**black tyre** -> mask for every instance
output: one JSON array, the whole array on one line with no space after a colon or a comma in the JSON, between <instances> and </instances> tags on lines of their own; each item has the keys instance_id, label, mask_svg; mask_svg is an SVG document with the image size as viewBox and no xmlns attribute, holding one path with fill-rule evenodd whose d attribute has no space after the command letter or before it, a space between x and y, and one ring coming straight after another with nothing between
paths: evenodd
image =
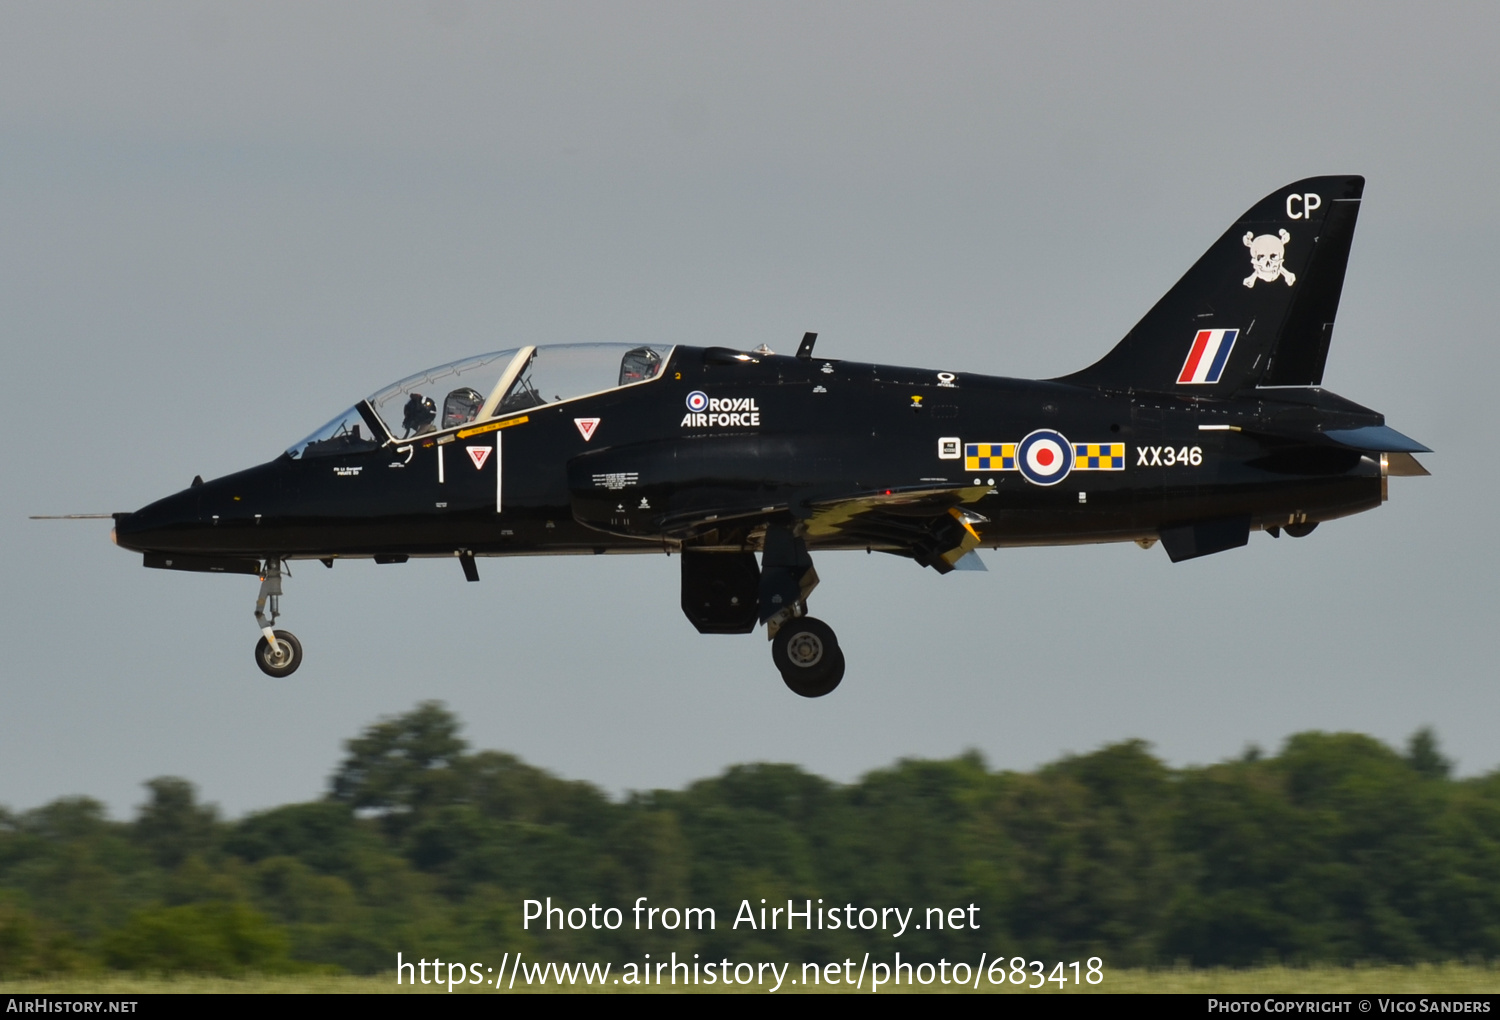
<instances>
[{"instance_id":1,"label":"black tyre","mask_svg":"<svg viewBox=\"0 0 1500 1020\"><path fill-rule=\"evenodd\" d=\"M812 680L805 678L799 679L783 674L783 681L792 692L802 697L811 698L823 697L837 688L843 679L845 668L845 660L841 650L835 650L828 670L820 679Z\"/></svg>"},{"instance_id":2,"label":"black tyre","mask_svg":"<svg viewBox=\"0 0 1500 1020\"><path fill-rule=\"evenodd\" d=\"M845 673L845 660L832 629L816 618L805 617L789 621L780 627L772 644L773 660L788 688L801 697L823 697L837 688Z\"/></svg>"},{"instance_id":3,"label":"black tyre","mask_svg":"<svg viewBox=\"0 0 1500 1020\"><path fill-rule=\"evenodd\" d=\"M1318 527L1318 522L1305 522L1303 523L1286 525L1283 529L1290 537L1298 538L1305 537Z\"/></svg>"},{"instance_id":4,"label":"black tyre","mask_svg":"<svg viewBox=\"0 0 1500 1020\"><path fill-rule=\"evenodd\" d=\"M255 649L255 662L266 675L279 678L288 676L300 666L303 656L301 645L297 638L288 631L276 630L274 631L281 654L274 652L268 639L262 635Z\"/></svg>"}]
</instances>

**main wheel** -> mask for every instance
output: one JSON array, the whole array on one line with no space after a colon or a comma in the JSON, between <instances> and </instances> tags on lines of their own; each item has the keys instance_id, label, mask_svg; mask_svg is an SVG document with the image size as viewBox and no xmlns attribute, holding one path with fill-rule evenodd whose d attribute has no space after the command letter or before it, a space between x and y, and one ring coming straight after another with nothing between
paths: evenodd
<instances>
[{"instance_id":1,"label":"main wheel","mask_svg":"<svg viewBox=\"0 0 1500 1020\"><path fill-rule=\"evenodd\" d=\"M268 639L262 635L255 649L255 662L266 675L279 678L288 676L300 666L303 654L300 642L292 633L282 630L274 630L280 652L273 650Z\"/></svg>"},{"instance_id":2,"label":"main wheel","mask_svg":"<svg viewBox=\"0 0 1500 1020\"><path fill-rule=\"evenodd\" d=\"M845 660L832 629L821 621L809 616L782 623L772 644L773 660L788 688L801 697L822 697L837 688L845 673Z\"/></svg>"}]
</instances>

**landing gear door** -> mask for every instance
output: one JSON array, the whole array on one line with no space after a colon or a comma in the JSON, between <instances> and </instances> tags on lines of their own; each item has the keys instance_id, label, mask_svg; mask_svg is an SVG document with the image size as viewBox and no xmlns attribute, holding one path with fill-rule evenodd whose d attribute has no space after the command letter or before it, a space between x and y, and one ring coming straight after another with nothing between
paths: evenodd
<instances>
[{"instance_id":1,"label":"landing gear door","mask_svg":"<svg viewBox=\"0 0 1500 1020\"><path fill-rule=\"evenodd\" d=\"M753 552L700 552L685 548L681 556L682 570L681 602L684 613L701 634L736 634L753 632L759 620L760 569Z\"/></svg>"}]
</instances>

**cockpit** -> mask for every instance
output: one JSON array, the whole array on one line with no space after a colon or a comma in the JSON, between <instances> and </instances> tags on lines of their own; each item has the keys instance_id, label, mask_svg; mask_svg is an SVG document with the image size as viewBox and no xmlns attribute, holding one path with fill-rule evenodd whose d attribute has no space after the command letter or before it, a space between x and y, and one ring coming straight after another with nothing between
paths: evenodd
<instances>
[{"instance_id":1,"label":"cockpit","mask_svg":"<svg viewBox=\"0 0 1500 1020\"><path fill-rule=\"evenodd\" d=\"M294 460L375 449L391 438L398 441L509 415L534 407L576 399L623 387L646 383L659 378L672 351L670 346L598 343L520 347L463 359L410 376L380 390L287 450Z\"/></svg>"}]
</instances>

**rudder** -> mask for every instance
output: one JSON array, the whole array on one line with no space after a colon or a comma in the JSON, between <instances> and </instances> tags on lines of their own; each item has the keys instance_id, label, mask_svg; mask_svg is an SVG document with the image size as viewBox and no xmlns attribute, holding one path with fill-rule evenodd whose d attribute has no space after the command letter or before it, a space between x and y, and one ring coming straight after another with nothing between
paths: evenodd
<instances>
[{"instance_id":1,"label":"rudder","mask_svg":"<svg viewBox=\"0 0 1500 1020\"><path fill-rule=\"evenodd\" d=\"M1058 381L1116 389L1227 394L1260 385L1317 385L1321 382L1364 184L1361 176L1325 176L1301 180L1273 192L1247 211L1101 361Z\"/></svg>"}]
</instances>

